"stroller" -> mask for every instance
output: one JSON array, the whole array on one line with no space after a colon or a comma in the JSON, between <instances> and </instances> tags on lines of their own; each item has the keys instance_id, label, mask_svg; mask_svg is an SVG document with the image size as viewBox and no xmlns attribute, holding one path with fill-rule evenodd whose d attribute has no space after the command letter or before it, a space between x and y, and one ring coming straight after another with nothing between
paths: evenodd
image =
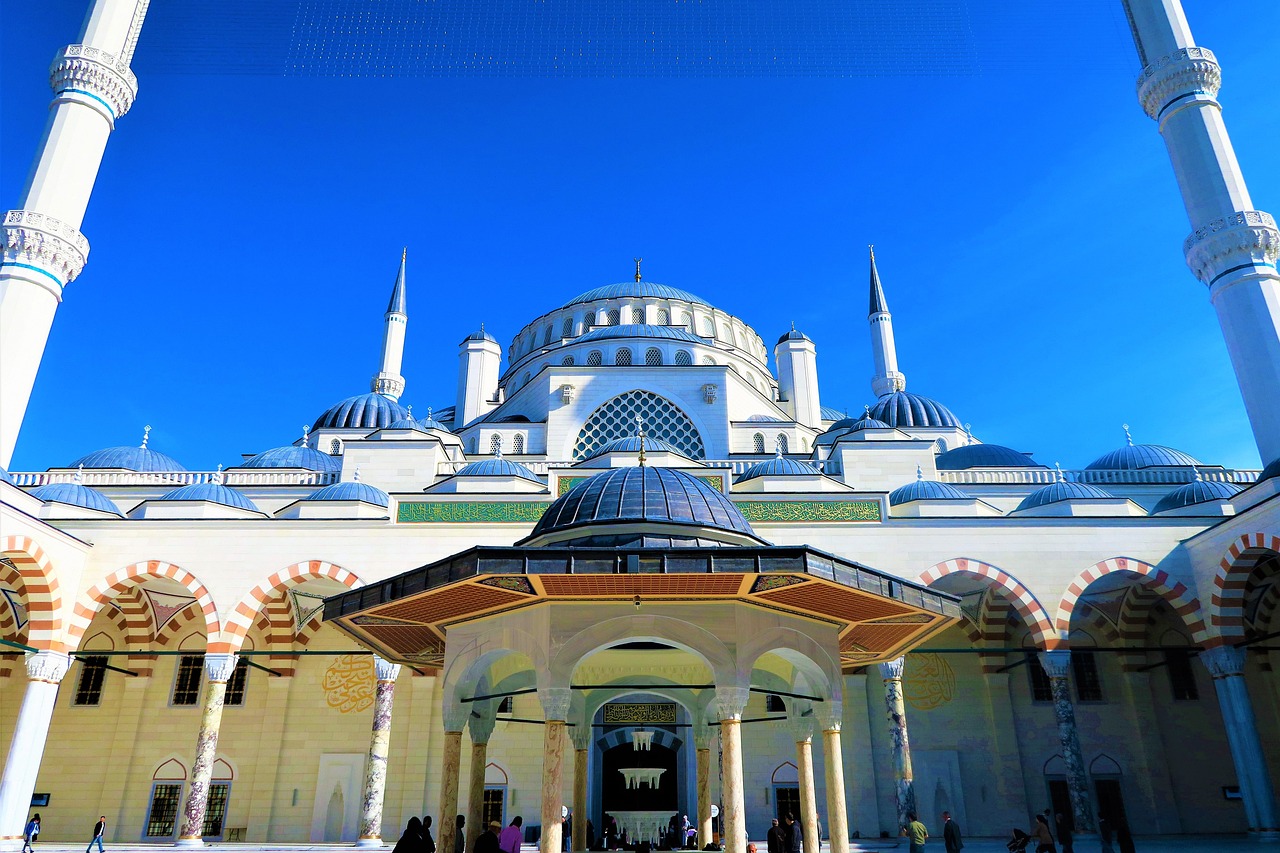
<instances>
[{"instance_id":1,"label":"stroller","mask_svg":"<svg viewBox=\"0 0 1280 853\"><path fill-rule=\"evenodd\" d=\"M1033 840L1032 837L1020 829L1014 828L1012 831L1012 838L1007 842L1006 846L1010 853L1024 853Z\"/></svg>"}]
</instances>

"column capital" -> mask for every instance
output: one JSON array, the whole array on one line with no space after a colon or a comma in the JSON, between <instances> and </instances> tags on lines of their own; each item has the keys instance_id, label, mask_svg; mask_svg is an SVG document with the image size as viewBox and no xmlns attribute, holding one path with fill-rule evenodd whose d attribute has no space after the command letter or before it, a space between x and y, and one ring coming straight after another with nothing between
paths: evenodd
<instances>
[{"instance_id":1,"label":"column capital","mask_svg":"<svg viewBox=\"0 0 1280 853\"><path fill-rule=\"evenodd\" d=\"M695 746L696 750L709 750L712 744L712 740L715 733L715 725L704 722L694 723L693 733Z\"/></svg>"},{"instance_id":2,"label":"column capital","mask_svg":"<svg viewBox=\"0 0 1280 853\"><path fill-rule=\"evenodd\" d=\"M1202 47L1191 46L1162 57L1144 68L1137 79L1137 93L1144 110L1150 118L1159 121L1167 110L1177 104L1198 101L1217 105L1216 97L1221 85L1221 69L1212 51Z\"/></svg>"},{"instance_id":3,"label":"column capital","mask_svg":"<svg viewBox=\"0 0 1280 853\"><path fill-rule=\"evenodd\" d=\"M446 701L442 713L444 729L448 732L460 733L467 723L469 712L469 706L461 703L450 704Z\"/></svg>"},{"instance_id":4,"label":"column capital","mask_svg":"<svg viewBox=\"0 0 1280 853\"><path fill-rule=\"evenodd\" d=\"M1243 675L1247 653L1245 649L1231 646L1219 646L1201 651L1198 657L1214 679L1219 679Z\"/></svg>"},{"instance_id":5,"label":"column capital","mask_svg":"<svg viewBox=\"0 0 1280 853\"><path fill-rule=\"evenodd\" d=\"M486 712L488 710L472 707L467 719L467 725L470 738L473 744L487 744L493 732L496 722L494 714Z\"/></svg>"},{"instance_id":6,"label":"column capital","mask_svg":"<svg viewBox=\"0 0 1280 853\"><path fill-rule=\"evenodd\" d=\"M380 657L375 655L373 659L377 681L395 682L401 670L401 665L389 662Z\"/></svg>"},{"instance_id":7,"label":"column capital","mask_svg":"<svg viewBox=\"0 0 1280 853\"><path fill-rule=\"evenodd\" d=\"M567 727L569 736L574 746L575 750L586 750L590 748L592 737L592 729L590 723L579 720L574 725Z\"/></svg>"},{"instance_id":8,"label":"column capital","mask_svg":"<svg viewBox=\"0 0 1280 853\"><path fill-rule=\"evenodd\" d=\"M1274 267L1280 257L1280 232L1272 215L1264 211L1249 210L1234 212L1201 225L1184 240L1183 249L1187 265L1196 277L1207 286L1211 286L1228 272L1238 272L1246 276L1245 268L1253 266Z\"/></svg>"},{"instance_id":9,"label":"column capital","mask_svg":"<svg viewBox=\"0 0 1280 853\"><path fill-rule=\"evenodd\" d=\"M883 662L878 665L883 680L902 680L905 664L905 655L890 661Z\"/></svg>"},{"instance_id":10,"label":"column capital","mask_svg":"<svg viewBox=\"0 0 1280 853\"><path fill-rule=\"evenodd\" d=\"M234 653L206 653L204 657L204 667L206 675L210 682L227 682L231 677L237 664L238 654Z\"/></svg>"},{"instance_id":11,"label":"column capital","mask_svg":"<svg viewBox=\"0 0 1280 853\"><path fill-rule=\"evenodd\" d=\"M66 223L36 211L10 210L3 215L3 244L0 271L11 276L24 278L49 290L60 300L63 287L78 276L87 261L89 243L80 231Z\"/></svg>"},{"instance_id":12,"label":"column capital","mask_svg":"<svg viewBox=\"0 0 1280 853\"><path fill-rule=\"evenodd\" d=\"M728 719L740 719L749 699L750 692L748 688L717 685L715 689L716 693L716 701L721 721Z\"/></svg>"},{"instance_id":13,"label":"column capital","mask_svg":"<svg viewBox=\"0 0 1280 853\"><path fill-rule=\"evenodd\" d=\"M820 725L823 731L837 731L841 729L843 714L842 702L829 701L815 707L815 712Z\"/></svg>"},{"instance_id":14,"label":"column capital","mask_svg":"<svg viewBox=\"0 0 1280 853\"><path fill-rule=\"evenodd\" d=\"M1045 671L1050 678L1065 678L1069 675L1070 667L1070 650L1058 650L1038 652L1038 660Z\"/></svg>"},{"instance_id":15,"label":"column capital","mask_svg":"<svg viewBox=\"0 0 1280 853\"><path fill-rule=\"evenodd\" d=\"M543 709L545 721L563 721L567 719L572 697L572 690L567 687L547 687L538 689L537 694Z\"/></svg>"},{"instance_id":16,"label":"column capital","mask_svg":"<svg viewBox=\"0 0 1280 853\"><path fill-rule=\"evenodd\" d=\"M82 104L96 111L113 127L115 120L127 113L136 97L137 79L127 66L119 62L117 55L86 45L76 44L64 47L56 54L50 69L50 83L57 101L71 101Z\"/></svg>"},{"instance_id":17,"label":"column capital","mask_svg":"<svg viewBox=\"0 0 1280 853\"><path fill-rule=\"evenodd\" d=\"M787 725L792 734L794 740L798 743L812 740L814 729L814 719L812 715L808 716L795 715L788 718Z\"/></svg>"},{"instance_id":18,"label":"column capital","mask_svg":"<svg viewBox=\"0 0 1280 853\"><path fill-rule=\"evenodd\" d=\"M44 650L27 655L25 662L29 680L40 681L58 684L68 671L71 660L69 655L59 652Z\"/></svg>"}]
</instances>

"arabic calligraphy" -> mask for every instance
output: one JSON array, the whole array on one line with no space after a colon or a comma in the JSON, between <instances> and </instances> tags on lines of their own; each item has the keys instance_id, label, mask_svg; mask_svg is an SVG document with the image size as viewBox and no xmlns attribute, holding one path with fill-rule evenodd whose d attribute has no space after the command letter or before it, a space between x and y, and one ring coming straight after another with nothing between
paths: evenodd
<instances>
[{"instance_id":1,"label":"arabic calligraphy","mask_svg":"<svg viewBox=\"0 0 1280 853\"><path fill-rule=\"evenodd\" d=\"M372 656L365 655L348 655L339 655L324 673L322 684L328 706L344 714L362 712L374 704L376 680Z\"/></svg>"}]
</instances>

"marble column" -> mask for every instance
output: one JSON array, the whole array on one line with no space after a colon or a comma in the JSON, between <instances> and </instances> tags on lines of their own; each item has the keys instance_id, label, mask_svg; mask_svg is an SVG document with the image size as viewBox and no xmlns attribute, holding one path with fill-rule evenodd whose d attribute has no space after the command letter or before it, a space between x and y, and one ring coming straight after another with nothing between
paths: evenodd
<instances>
[{"instance_id":1,"label":"marble column","mask_svg":"<svg viewBox=\"0 0 1280 853\"><path fill-rule=\"evenodd\" d=\"M571 851L585 851L587 847L587 804L589 761L589 753L592 731L589 721L579 720L569 733L575 750L573 789Z\"/></svg>"},{"instance_id":2,"label":"marble column","mask_svg":"<svg viewBox=\"0 0 1280 853\"><path fill-rule=\"evenodd\" d=\"M207 682L200 728L197 738L195 760L192 768L190 785L183 811L182 827L176 847L200 847L204 844L202 836L213 767L215 761L226 686L236 667L237 654L205 654L204 666Z\"/></svg>"},{"instance_id":3,"label":"marble column","mask_svg":"<svg viewBox=\"0 0 1280 853\"><path fill-rule=\"evenodd\" d=\"M1070 654L1068 650L1040 652L1039 660L1050 679L1054 709L1057 722L1060 744L1067 769L1067 782L1073 814L1074 830L1079 833L1094 833L1094 819L1087 777L1075 719L1069 684Z\"/></svg>"},{"instance_id":4,"label":"marble column","mask_svg":"<svg viewBox=\"0 0 1280 853\"><path fill-rule=\"evenodd\" d=\"M487 703L475 702L468 720L468 728L472 745L471 750L470 771L467 807L467 824L466 828L467 850L473 850L476 842L485 829L483 817L485 778L487 763L487 745L495 725L495 718L492 710L486 707Z\"/></svg>"},{"instance_id":5,"label":"marble column","mask_svg":"<svg viewBox=\"0 0 1280 853\"><path fill-rule=\"evenodd\" d=\"M916 811L910 748L902 684L905 661L904 656L878 665L885 689L885 701L890 730L895 788L895 803L899 828L909 823L908 814Z\"/></svg>"},{"instance_id":6,"label":"marble column","mask_svg":"<svg viewBox=\"0 0 1280 853\"><path fill-rule=\"evenodd\" d=\"M710 841L714 833L711 809L712 805L711 780L711 742L713 735L712 727L703 719L699 718L695 723L694 740L696 752L696 786L698 849L704 848Z\"/></svg>"},{"instance_id":7,"label":"marble column","mask_svg":"<svg viewBox=\"0 0 1280 853\"><path fill-rule=\"evenodd\" d=\"M801 814L796 817L801 821L804 841L804 853L817 853L820 847L820 841L814 772L812 744L813 723L811 717L793 716L789 722L795 742L796 750Z\"/></svg>"},{"instance_id":8,"label":"marble column","mask_svg":"<svg viewBox=\"0 0 1280 853\"><path fill-rule=\"evenodd\" d=\"M568 687L560 688L544 688L539 690L539 698L543 708L545 721L544 734L541 815L542 824L541 853L562 853L563 767L563 758L566 724L572 694Z\"/></svg>"},{"instance_id":9,"label":"marble column","mask_svg":"<svg viewBox=\"0 0 1280 853\"><path fill-rule=\"evenodd\" d=\"M66 654L50 651L42 651L28 655L26 662L28 681L16 722L0 783L0 849L21 850L23 833L45 746L60 682L68 670L70 659Z\"/></svg>"},{"instance_id":10,"label":"marble column","mask_svg":"<svg viewBox=\"0 0 1280 853\"><path fill-rule=\"evenodd\" d=\"M722 762L723 788L722 818L724 826L723 850L727 853L746 853L745 798L741 736L741 718L749 697L749 691L745 688L716 686L716 699L719 710L723 753Z\"/></svg>"},{"instance_id":11,"label":"marble column","mask_svg":"<svg viewBox=\"0 0 1280 853\"><path fill-rule=\"evenodd\" d=\"M381 836L390 734L395 683L401 668L399 664L393 664L375 656L374 663L377 681L370 743L363 795L360 832L356 847L379 847L383 844Z\"/></svg>"},{"instance_id":12,"label":"marble column","mask_svg":"<svg viewBox=\"0 0 1280 853\"><path fill-rule=\"evenodd\" d=\"M454 853L455 845L462 730L467 718L467 711L459 704L450 707L448 697L443 712L445 733L442 754L440 782L440 801L438 825L438 853Z\"/></svg>"},{"instance_id":13,"label":"marble column","mask_svg":"<svg viewBox=\"0 0 1280 853\"><path fill-rule=\"evenodd\" d=\"M1222 711L1224 723L1251 832L1268 839L1280 838L1280 825L1276 817L1274 790L1256 723L1252 702L1244 679L1245 649L1226 646L1221 646L1200 652L1199 658L1212 675Z\"/></svg>"},{"instance_id":14,"label":"marble column","mask_svg":"<svg viewBox=\"0 0 1280 853\"><path fill-rule=\"evenodd\" d=\"M849 853L849 838L841 737L841 715L837 709L831 708L822 720L826 791L827 797L829 842L830 853Z\"/></svg>"}]
</instances>

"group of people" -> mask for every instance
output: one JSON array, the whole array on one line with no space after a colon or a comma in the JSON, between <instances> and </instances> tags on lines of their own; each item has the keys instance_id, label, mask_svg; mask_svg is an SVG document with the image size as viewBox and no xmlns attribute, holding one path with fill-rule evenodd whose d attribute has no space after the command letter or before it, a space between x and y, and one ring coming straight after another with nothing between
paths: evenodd
<instances>
[{"instance_id":1,"label":"group of people","mask_svg":"<svg viewBox=\"0 0 1280 853\"><path fill-rule=\"evenodd\" d=\"M36 812L24 828L22 853L33 853L32 843L36 841L41 830L41 814ZM102 840L106 829L106 818L103 814L96 823L93 834L87 848L86 853L93 849L93 845L97 845L99 853L104 853Z\"/></svg>"},{"instance_id":2,"label":"group of people","mask_svg":"<svg viewBox=\"0 0 1280 853\"><path fill-rule=\"evenodd\" d=\"M901 834L908 839L909 853L923 853L927 841L930 835L925 825L920 821L914 811L907 814L908 822L903 826ZM948 811L942 812L944 846L946 853L959 853L964 846L959 826Z\"/></svg>"},{"instance_id":3,"label":"group of people","mask_svg":"<svg viewBox=\"0 0 1280 853\"><path fill-rule=\"evenodd\" d=\"M517 815L507 827L503 828L498 820L490 821L485 829L476 840L469 853L519 853L523 840L522 816ZM403 833L391 853L436 853L437 847L431 831L432 819L429 815L420 819L415 816L409 819ZM456 818L456 827L453 853L467 853L465 835L466 816L459 814Z\"/></svg>"},{"instance_id":4,"label":"group of people","mask_svg":"<svg viewBox=\"0 0 1280 853\"><path fill-rule=\"evenodd\" d=\"M787 813L784 818L784 824L780 825L779 819L774 818L766 837L767 853L806 853L805 848L803 827L795 818L793 814ZM755 845L748 845L748 853L756 853L752 849ZM807 853L816 853L816 851L807 851Z\"/></svg>"},{"instance_id":5,"label":"group of people","mask_svg":"<svg viewBox=\"0 0 1280 853\"><path fill-rule=\"evenodd\" d=\"M1036 823L1028 834L1014 828L1013 837L1007 845L1011 853L1022 853L1031 843L1035 843L1035 853L1058 853L1058 844L1061 848L1061 853L1074 853L1074 840L1072 823L1068 817L1059 812L1055 817L1056 839L1049 820L1050 810L1046 809L1043 813L1036 815ZM1135 845L1127 825L1123 821L1114 827L1104 818L1098 821L1098 828L1101 853L1135 853Z\"/></svg>"}]
</instances>

